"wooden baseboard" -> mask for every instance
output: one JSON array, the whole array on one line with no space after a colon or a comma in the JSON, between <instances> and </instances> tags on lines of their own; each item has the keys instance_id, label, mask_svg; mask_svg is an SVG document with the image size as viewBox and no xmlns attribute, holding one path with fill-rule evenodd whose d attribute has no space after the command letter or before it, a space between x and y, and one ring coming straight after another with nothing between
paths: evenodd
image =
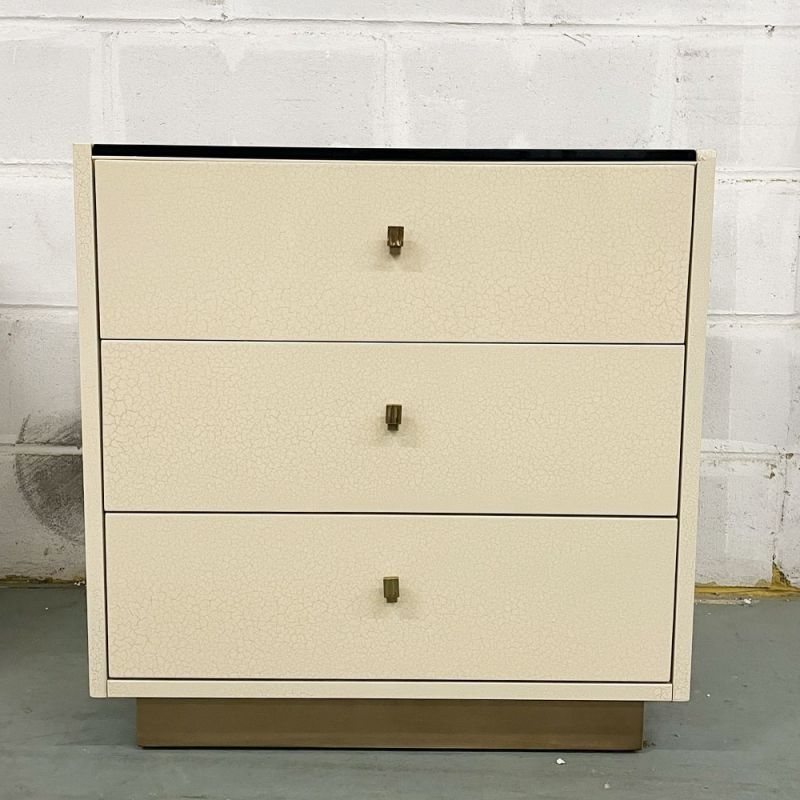
<instances>
[{"instance_id":1,"label":"wooden baseboard","mask_svg":"<svg viewBox=\"0 0 800 800\"><path fill-rule=\"evenodd\" d=\"M224 699L146 698L137 700L137 743L144 747L371 748L427 749L632 751L642 748L644 702L610 701L417 700L349 699Z\"/></svg>"}]
</instances>

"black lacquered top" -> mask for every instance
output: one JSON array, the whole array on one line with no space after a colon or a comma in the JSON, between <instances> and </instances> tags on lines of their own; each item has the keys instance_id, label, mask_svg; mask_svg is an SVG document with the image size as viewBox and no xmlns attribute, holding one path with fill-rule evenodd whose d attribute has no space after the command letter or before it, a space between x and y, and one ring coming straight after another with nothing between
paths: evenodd
<instances>
[{"instance_id":1,"label":"black lacquered top","mask_svg":"<svg viewBox=\"0 0 800 800\"><path fill-rule=\"evenodd\" d=\"M696 150L664 149L455 149L274 147L189 145L96 144L91 148L94 156L106 156L158 158L269 159L304 160L409 161L496 162L589 162L650 161L691 162L696 160Z\"/></svg>"}]
</instances>

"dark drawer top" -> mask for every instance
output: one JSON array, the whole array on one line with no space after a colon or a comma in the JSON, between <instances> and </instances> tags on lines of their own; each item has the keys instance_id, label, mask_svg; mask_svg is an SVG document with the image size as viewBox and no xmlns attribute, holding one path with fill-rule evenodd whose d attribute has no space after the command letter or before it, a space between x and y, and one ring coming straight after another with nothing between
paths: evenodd
<instances>
[{"instance_id":1,"label":"dark drawer top","mask_svg":"<svg viewBox=\"0 0 800 800\"><path fill-rule=\"evenodd\" d=\"M696 150L640 149L456 149L280 147L192 145L96 144L92 147L93 156L165 158L202 158L318 160L397 161L533 162L565 161L574 162L664 161L677 162L692 162L696 160Z\"/></svg>"}]
</instances>

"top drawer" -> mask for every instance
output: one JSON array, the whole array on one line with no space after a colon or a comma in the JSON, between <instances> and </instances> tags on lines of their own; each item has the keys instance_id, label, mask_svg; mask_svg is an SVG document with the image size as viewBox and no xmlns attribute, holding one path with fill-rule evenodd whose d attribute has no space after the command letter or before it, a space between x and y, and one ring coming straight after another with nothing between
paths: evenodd
<instances>
[{"instance_id":1,"label":"top drawer","mask_svg":"<svg viewBox=\"0 0 800 800\"><path fill-rule=\"evenodd\" d=\"M674 343L683 342L693 198L694 164L626 164L418 163L245 160L162 160L97 158L95 168L101 337L107 338L349 340L382 341ZM404 242L399 254L389 253L387 226L404 226Z\"/></svg>"}]
</instances>

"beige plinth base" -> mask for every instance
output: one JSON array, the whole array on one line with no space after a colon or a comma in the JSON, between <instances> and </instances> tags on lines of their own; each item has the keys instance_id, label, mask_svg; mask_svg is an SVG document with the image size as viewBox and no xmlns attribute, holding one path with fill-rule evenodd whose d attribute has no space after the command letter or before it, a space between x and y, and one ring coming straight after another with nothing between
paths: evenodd
<instances>
[{"instance_id":1,"label":"beige plinth base","mask_svg":"<svg viewBox=\"0 0 800 800\"><path fill-rule=\"evenodd\" d=\"M137 743L144 747L372 748L465 749L496 750L585 750L630 751L642 748L643 703L614 701L402 700L358 699L197 699L149 698L137 700Z\"/></svg>"}]
</instances>

